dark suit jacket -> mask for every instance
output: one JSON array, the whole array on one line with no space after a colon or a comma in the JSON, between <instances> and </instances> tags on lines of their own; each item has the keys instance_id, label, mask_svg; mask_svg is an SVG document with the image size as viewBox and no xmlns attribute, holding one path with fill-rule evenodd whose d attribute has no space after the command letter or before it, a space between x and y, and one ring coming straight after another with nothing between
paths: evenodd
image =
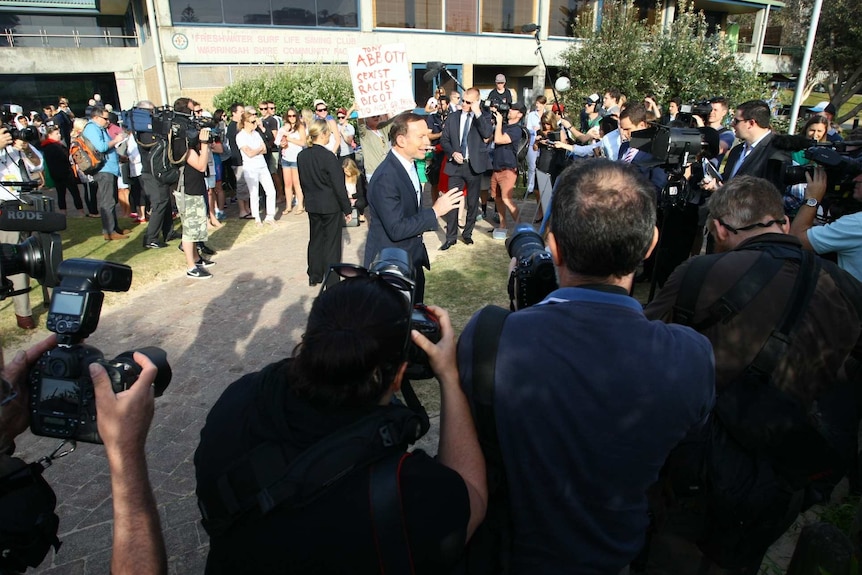
<instances>
[{"instance_id":1,"label":"dark suit jacket","mask_svg":"<svg viewBox=\"0 0 862 575\"><path fill-rule=\"evenodd\" d=\"M781 164L790 162L789 152L775 148L773 144L775 133L771 132L763 138L745 159L735 175L748 175L768 179L778 186L782 184L776 172ZM743 151L744 144L738 144L730 150L722 176L725 182L730 179L732 171Z\"/></svg>"},{"instance_id":2,"label":"dark suit jacket","mask_svg":"<svg viewBox=\"0 0 862 575\"><path fill-rule=\"evenodd\" d=\"M345 214L351 214L351 206L347 195L344 172L337 157L323 146L316 144L299 152L297 159L297 167L305 200L305 208L308 213L331 214L341 212Z\"/></svg>"},{"instance_id":3,"label":"dark suit jacket","mask_svg":"<svg viewBox=\"0 0 862 575\"><path fill-rule=\"evenodd\" d=\"M648 166L644 164L654 163L657 159L649 153L638 150L631 162L646 178L650 180L658 192L661 192L667 184L667 174L665 170L658 166ZM628 141L621 143L618 156L620 162L630 148L630 143Z\"/></svg>"},{"instance_id":4,"label":"dark suit jacket","mask_svg":"<svg viewBox=\"0 0 862 575\"><path fill-rule=\"evenodd\" d=\"M408 252L415 267L423 266L430 269L430 264L422 237L423 232L438 229L438 222L435 212L430 208L421 209L417 204L417 197L412 181L393 151L390 151L374 172L367 191L367 200L370 211L369 218L369 230L367 235L364 264L367 268L381 248L390 247L401 248Z\"/></svg>"},{"instance_id":5,"label":"dark suit jacket","mask_svg":"<svg viewBox=\"0 0 862 575\"><path fill-rule=\"evenodd\" d=\"M473 118L468 136L469 163L474 173L483 173L491 169L490 158L485 140L493 134L493 127L490 118L487 114L482 114ZM448 115L446 120L440 140L445 154L450 158L443 171L448 175L455 175L459 166L452 158L452 153L461 151L461 141L460 126L462 110Z\"/></svg>"}]
</instances>

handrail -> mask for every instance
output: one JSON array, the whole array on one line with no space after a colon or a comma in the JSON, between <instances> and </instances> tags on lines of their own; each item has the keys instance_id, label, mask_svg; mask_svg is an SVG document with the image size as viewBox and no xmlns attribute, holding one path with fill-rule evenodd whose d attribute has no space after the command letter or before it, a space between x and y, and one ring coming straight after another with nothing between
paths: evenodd
<instances>
[{"instance_id":1,"label":"handrail","mask_svg":"<svg viewBox=\"0 0 862 575\"><path fill-rule=\"evenodd\" d=\"M15 38L40 38L42 47L50 47L50 38L72 38L76 48L82 48L82 40L91 39L103 39L105 42L105 46L113 46L116 41L120 42L124 45L126 40L134 40L135 44L139 43L139 37L136 31L133 35L116 35L109 30L105 30L100 34L81 34L77 29L73 29L72 34L62 34L48 33L45 29L40 29L39 33L18 33L11 29L6 28L0 36L6 40L7 47L15 47Z\"/></svg>"}]
</instances>

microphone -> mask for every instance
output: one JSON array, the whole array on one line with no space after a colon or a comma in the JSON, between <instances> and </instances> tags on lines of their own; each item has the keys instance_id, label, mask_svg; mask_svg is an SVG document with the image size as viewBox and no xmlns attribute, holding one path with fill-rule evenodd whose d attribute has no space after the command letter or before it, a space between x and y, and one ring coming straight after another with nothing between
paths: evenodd
<instances>
[{"instance_id":1,"label":"microphone","mask_svg":"<svg viewBox=\"0 0 862 575\"><path fill-rule=\"evenodd\" d=\"M20 210L3 208L0 212L0 230L8 231L39 232L52 232L61 231L66 229L66 217L64 214L27 210Z\"/></svg>"},{"instance_id":2,"label":"microphone","mask_svg":"<svg viewBox=\"0 0 862 575\"><path fill-rule=\"evenodd\" d=\"M540 30L540 26L534 23L529 23L531 24L526 24L521 27L521 31L524 33L532 33L536 31Z\"/></svg>"},{"instance_id":3,"label":"microphone","mask_svg":"<svg viewBox=\"0 0 862 575\"><path fill-rule=\"evenodd\" d=\"M440 69L428 69L423 76L423 81L426 83L431 83L436 76L440 73Z\"/></svg>"}]
</instances>

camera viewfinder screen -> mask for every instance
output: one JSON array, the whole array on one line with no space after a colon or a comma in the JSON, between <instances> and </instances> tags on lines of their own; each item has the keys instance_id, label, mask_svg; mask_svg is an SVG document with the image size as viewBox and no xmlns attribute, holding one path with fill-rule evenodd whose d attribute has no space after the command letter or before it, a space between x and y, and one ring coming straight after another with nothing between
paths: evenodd
<instances>
[{"instance_id":1,"label":"camera viewfinder screen","mask_svg":"<svg viewBox=\"0 0 862 575\"><path fill-rule=\"evenodd\" d=\"M80 316L83 308L84 298L82 295L72 294L63 292L55 291L51 303L50 311L53 313L76 316Z\"/></svg>"},{"instance_id":2,"label":"camera viewfinder screen","mask_svg":"<svg viewBox=\"0 0 862 575\"><path fill-rule=\"evenodd\" d=\"M79 404L80 390L76 381L71 380L42 377L41 386L40 404L43 409L50 412L77 415L79 411Z\"/></svg>"}]
</instances>

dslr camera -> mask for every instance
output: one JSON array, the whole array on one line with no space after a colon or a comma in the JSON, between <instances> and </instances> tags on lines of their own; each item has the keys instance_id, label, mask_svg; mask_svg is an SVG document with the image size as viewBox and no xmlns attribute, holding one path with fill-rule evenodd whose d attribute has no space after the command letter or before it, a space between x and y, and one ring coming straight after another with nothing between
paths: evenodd
<instances>
[{"instance_id":1,"label":"dslr camera","mask_svg":"<svg viewBox=\"0 0 862 575\"><path fill-rule=\"evenodd\" d=\"M510 275L508 285L508 292L510 300L510 309L514 311L525 308L540 302L549 294L559 287L551 254L546 250L542 237L528 224L519 224L506 242L506 246L509 256L516 259L516 263Z\"/></svg>"},{"instance_id":2,"label":"dslr camera","mask_svg":"<svg viewBox=\"0 0 862 575\"><path fill-rule=\"evenodd\" d=\"M93 443L102 443L97 427L94 387L89 374L89 365L94 362L103 365L108 374L115 394L129 388L141 372L141 367L134 362L133 351L127 351L108 361L100 350L81 342L95 331L98 325L105 291L121 292L130 289L132 277L131 267L121 264L91 259L69 259L59 264L58 275L62 279L52 295L46 328L57 334L58 347L45 353L30 372L30 393L31 431L37 435ZM156 396L161 396L173 376L164 350L153 346L136 350L147 356L158 368L154 387Z\"/></svg>"},{"instance_id":3,"label":"dslr camera","mask_svg":"<svg viewBox=\"0 0 862 575\"><path fill-rule=\"evenodd\" d=\"M412 308L409 329L415 329L434 343L439 342L441 335L439 323L434 315L422 303L416 304L414 300L415 280L413 265L407 252L403 248L382 248L369 267L368 272L382 277L389 275L397 276L413 287L405 296L409 298ZM434 375L425 352L410 340L407 347L406 359L408 363L406 374L410 379L429 379Z\"/></svg>"}]
</instances>

